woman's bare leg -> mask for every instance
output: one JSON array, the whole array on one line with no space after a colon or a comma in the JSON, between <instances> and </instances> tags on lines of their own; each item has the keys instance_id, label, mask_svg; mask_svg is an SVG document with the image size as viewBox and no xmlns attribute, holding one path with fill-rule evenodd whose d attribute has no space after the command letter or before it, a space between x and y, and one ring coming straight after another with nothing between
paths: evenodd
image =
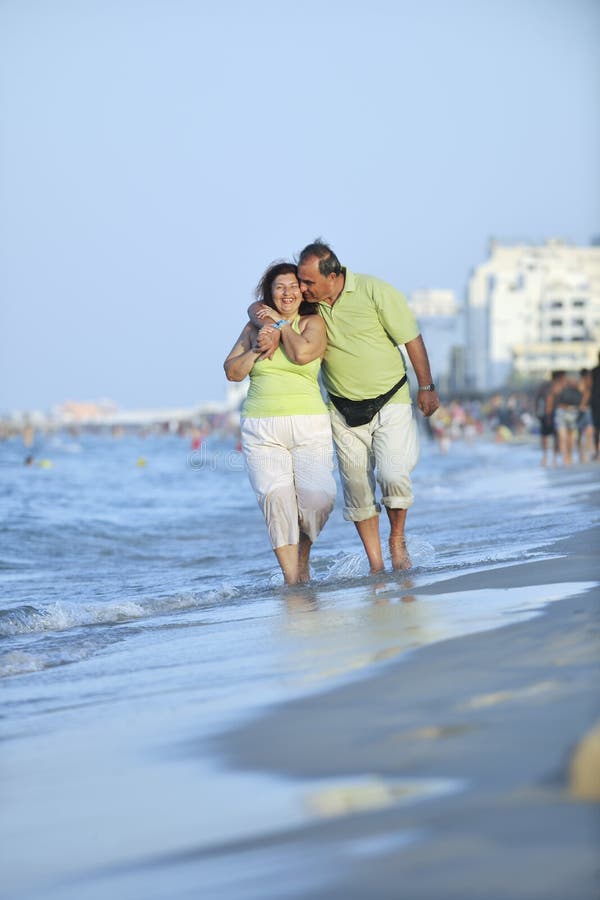
<instances>
[{"instance_id":1,"label":"woman's bare leg","mask_svg":"<svg viewBox=\"0 0 600 900\"><path fill-rule=\"evenodd\" d=\"M273 549L283 573L285 583L292 585L298 583L299 577L299 544L285 545Z\"/></svg>"},{"instance_id":2,"label":"woman's bare leg","mask_svg":"<svg viewBox=\"0 0 600 900\"><path fill-rule=\"evenodd\" d=\"M310 575L309 560L312 543L306 534L300 531L300 541L298 547L298 581L305 583L310 581Z\"/></svg>"}]
</instances>

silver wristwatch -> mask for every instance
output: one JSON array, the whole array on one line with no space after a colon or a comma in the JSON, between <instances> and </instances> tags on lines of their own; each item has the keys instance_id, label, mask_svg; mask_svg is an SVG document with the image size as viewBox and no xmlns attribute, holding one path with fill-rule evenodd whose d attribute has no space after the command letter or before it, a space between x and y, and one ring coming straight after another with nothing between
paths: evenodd
<instances>
[{"instance_id":1,"label":"silver wristwatch","mask_svg":"<svg viewBox=\"0 0 600 900\"><path fill-rule=\"evenodd\" d=\"M435 391L435 386L434 382L426 385L419 385L418 388L419 391Z\"/></svg>"}]
</instances>

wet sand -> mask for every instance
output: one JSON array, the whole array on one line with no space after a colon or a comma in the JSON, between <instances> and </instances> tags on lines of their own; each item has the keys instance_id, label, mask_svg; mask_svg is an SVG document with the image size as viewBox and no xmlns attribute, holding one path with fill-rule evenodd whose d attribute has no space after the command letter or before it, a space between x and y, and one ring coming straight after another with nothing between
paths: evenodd
<instances>
[{"instance_id":1,"label":"wet sand","mask_svg":"<svg viewBox=\"0 0 600 900\"><path fill-rule=\"evenodd\" d=\"M548 605L541 615L529 621L432 645L377 669L371 677L278 707L218 739L218 752L230 767L308 780L323 779L323 790L312 793L314 824L222 848L222 862L261 855L281 860L281 887L263 895L326 898L376 898L500 900L535 898L563 900L591 900L600 896L600 564L600 526L548 547L552 558L467 573L418 588L419 595L581 582L583 592ZM600 466L551 472L550 484L590 479L589 503L598 506Z\"/></svg>"}]
</instances>

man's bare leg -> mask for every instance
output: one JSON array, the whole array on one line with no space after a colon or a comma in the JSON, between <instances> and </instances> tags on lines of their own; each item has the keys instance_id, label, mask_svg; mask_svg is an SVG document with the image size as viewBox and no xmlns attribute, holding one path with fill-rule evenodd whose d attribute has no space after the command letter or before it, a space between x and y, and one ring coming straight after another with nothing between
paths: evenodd
<instances>
[{"instance_id":1,"label":"man's bare leg","mask_svg":"<svg viewBox=\"0 0 600 900\"><path fill-rule=\"evenodd\" d=\"M273 549L284 576L284 580L286 584L292 585L298 583L298 576L299 544L285 545Z\"/></svg>"},{"instance_id":2,"label":"man's bare leg","mask_svg":"<svg viewBox=\"0 0 600 900\"><path fill-rule=\"evenodd\" d=\"M387 512L390 524L389 546L393 570L405 570L411 568L411 563L406 546L405 535L405 525L407 509L392 509L386 507Z\"/></svg>"},{"instance_id":3,"label":"man's bare leg","mask_svg":"<svg viewBox=\"0 0 600 900\"><path fill-rule=\"evenodd\" d=\"M379 528L379 516L376 515L370 518L360 521L355 521L355 525L364 547L369 562L371 575L384 569L381 547Z\"/></svg>"},{"instance_id":4,"label":"man's bare leg","mask_svg":"<svg viewBox=\"0 0 600 900\"><path fill-rule=\"evenodd\" d=\"M309 560L312 543L306 534L300 531L300 539L298 547L298 582L306 583L310 581L310 577Z\"/></svg>"}]
</instances>

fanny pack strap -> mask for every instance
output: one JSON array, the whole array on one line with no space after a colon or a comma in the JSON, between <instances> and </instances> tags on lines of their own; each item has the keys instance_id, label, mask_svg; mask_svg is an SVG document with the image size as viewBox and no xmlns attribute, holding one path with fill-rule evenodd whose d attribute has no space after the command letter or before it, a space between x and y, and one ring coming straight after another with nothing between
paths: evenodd
<instances>
[{"instance_id":1,"label":"fanny pack strap","mask_svg":"<svg viewBox=\"0 0 600 900\"><path fill-rule=\"evenodd\" d=\"M406 372L396 385L385 393L373 398L369 398L361 400L352 400L329 393L331 401L341 414L347 418L348 414L353 412L365 421L359 424L363 424L370 420L385 404L407 381ZM360 415L363 411L368 418Z\"/></svg>"}]
</instances>

